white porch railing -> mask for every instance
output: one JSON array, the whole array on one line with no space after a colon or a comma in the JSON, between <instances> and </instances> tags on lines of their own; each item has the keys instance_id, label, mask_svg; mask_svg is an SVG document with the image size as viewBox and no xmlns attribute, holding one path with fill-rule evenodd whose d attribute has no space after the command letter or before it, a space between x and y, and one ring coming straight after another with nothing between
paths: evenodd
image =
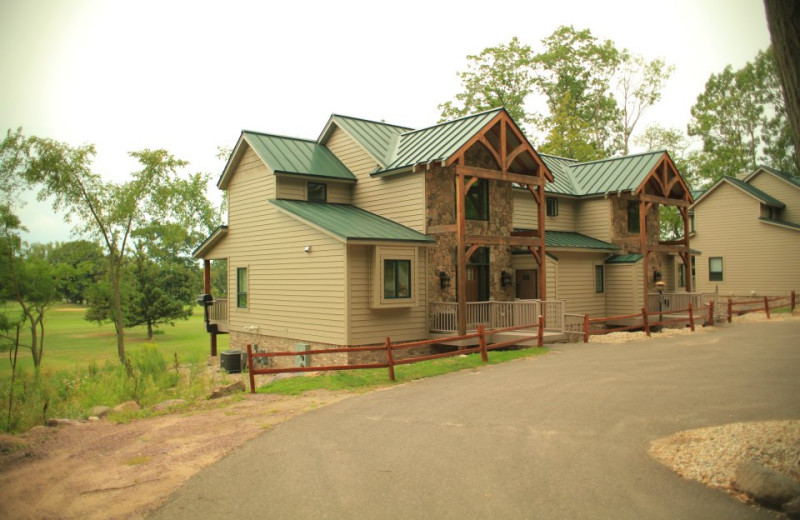
<instances>
[{"instance_id":1,"label":"white porch railing","mask_svg":"<svg viewBox=\"0 0 800 520\"><path fill-rule=\"evenodd\" d=\"M648 294L647 308L649 313L659 313L657 312L667 313L673 310L679 311L688 309L689 303L691 303L695 313L702 313L706 308L703 304L707 302L703 293L674 292L675 293L662 293L664 294L652 293Z\"/></svg>"},{"instance_id":2,"label":"white porch railing","mask_svg":"<svg viewBox=\"0 0 800 520\"><path fill-rule=\"evenodd\" d=\"M512 327L537 323L540 315L545 316L545 329L550 330L564 331L564 301L517 300L508 301L466 302L466 327L468 331L474 331L481 325L490 329ZM458 302L431 302L430 307L430 328L431 332L455 333L458 328Z\"/></svg>"}]
</instances>

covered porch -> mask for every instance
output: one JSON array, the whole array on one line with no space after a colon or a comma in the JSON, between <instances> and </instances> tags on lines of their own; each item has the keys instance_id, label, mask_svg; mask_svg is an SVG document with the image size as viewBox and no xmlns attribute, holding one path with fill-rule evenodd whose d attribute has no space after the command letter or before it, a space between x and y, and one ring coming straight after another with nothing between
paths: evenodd
<instances>
[{"instance_id":1,"label":"covered porch","mask_svg":"<svg viewBox=\"0 0 800 520\"><path fill-rule=\"evenodd\" d=\"M520 338L520 345L535 345L537 340L525 340L521 339L536 334L540 315L544 318L544 333L545 343L566 339L565 312L565 301L545 301L536 299L529 300L466 302L466 313L463 321L466 325L466 333L476 332L480 325L488 331L513 327L529 326L519 330L491 334L491 342L495 343ZM477 339L468 340L446 341L449 337L459 335L459 302L431 302L429 306L430 339L443 338L443 344L464 347L477 344Z\"/></svg>"}]
</instances>

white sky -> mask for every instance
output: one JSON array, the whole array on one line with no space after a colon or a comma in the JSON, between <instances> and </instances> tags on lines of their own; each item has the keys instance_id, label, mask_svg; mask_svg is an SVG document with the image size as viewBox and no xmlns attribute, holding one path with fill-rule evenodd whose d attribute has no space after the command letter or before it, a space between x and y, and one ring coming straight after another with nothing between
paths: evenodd
<instances>
[{"instance_id":1,"label":"white sky","mask_svg":"<svg viewBox=\"0 0 800 520\"><path fill-rule=\"evenodd\" d=\"M145 148L163 148L190 163L189 170L211 172L215 181L224 164L215 157L219 145L233 146L242 129L315 139L332 112L419 128L437 123L437 105L454 97L460 86L456 72L466 69L466 56L517 37L535 47L559 25L572 25L649 58L661 57L677 67L659 105L649 111L637 130L653 123L685 129L691 108L709 76L730 64L738 68L770 44L762 0L508 0L503 2L416 0L385 2L351 0L279 2L235 0L223 1L0 0L0 131L21 126L26 134L48 137L73 144L94 143L98 151L94 170L109 179L122 180L138 166L126 153ZM36 243L70 239L69 229L46 205L30 203L20 213L30 231L25 238Z\"/></svg>"}]
</instances>

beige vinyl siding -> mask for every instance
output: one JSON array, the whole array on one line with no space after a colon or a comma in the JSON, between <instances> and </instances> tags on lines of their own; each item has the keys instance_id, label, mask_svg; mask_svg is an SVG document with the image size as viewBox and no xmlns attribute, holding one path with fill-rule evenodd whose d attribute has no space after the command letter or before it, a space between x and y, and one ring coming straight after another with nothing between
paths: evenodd
<instances>
[{"instance_id":1,"label":"beige vinyl siding","mask_svg":"<svg viewBox=\"0 0 800 520\"><path fill-rule=\"evenodd\" d=\"M540 299L550 300L554 300L558 299L558 263L549 256L547 256L546 265L546 297L542 298L540 294ZM518 255L514 254L512 258L512 266L514 270L538 270L538 265L535 259L531 254Z\"/></svg>"},{"instance_id":2,"label":"beige vinyl siding","mask_svg":"<svg viewBox=\"0 0 800 520\"><path fill-rule=\"evenodd\" d=\"M310 179L301 177L282 175L276 176L277 190L277 198L281 199L298 200L307 200L307 183L312 182L323 183L327 185L327 202L337 204L350 204L352 185L348 183L337 182L326 179Z\"/></svg>"},{"instance_id":3,"label":"beige vinyl siding","mask_svg":"<svg viewBox=\"0 0 800 520\"><path fill-rule=\"evenodd\" d=\"M642 262L621 264L606 264L606 297L605 316L618 316L639 313L642 307L643 296L642 291L643 282L642 278L643 266Z\"/></svg>"},{"instance_id":4,"label":"beige vinyl siding","mask_svg":"<svg viewBox=\"0 0 800 520\"><path fill-rule=\"evenodd\" d=\"M406 173L375 177L371 177L370 173L376 168L377 162L355 141L339 128L335 128L326 144L328 148L358 179L353 191L352 203L360 208L377 214L423 233L425 232L425 206L424 175L420 173Z\"/></svg>"},{"instance_id":5,"label":"beige vinyl siding","mask_svg":"<svg viewBox=\"0 0 800 520\"><path fill-rule=\"evenodd\" d=\"M594 266L603 263L605 255L593 253L576 253L558 252L558 260L557 299L566 300L566 312L582 314L588 314L592 317L605 316L605 293L595 293L595 275Z\"/></svg>"},{"instance_id":6,"label":"beige vinyl siding","mask_svg":"<svg viewBox=\"0 0 800 520\"><path fill-rule=\"evenodd\" d=\"M343 243L284 214L267 201L275 196L275 175L248 149L231 178L228 192L230 203L228 234L224 243L224 254L228 256L229 282L229 295L236 295L236 269L244 267L248 269L248 307L244 309L237 308L233 297L229 306L229 330L344 345L345 335L345 247ZM313 247L310 254L304 252L305 245ZM215 249L214 256L219 258L220 252Z\"/></svg>"},{"instance_id":7,"label":"beige vinyl siding","mask_svg":"<svg viewBox=\"0 0 800 520\"><path fill-rule=\"evenodd\" d=\"M427 297L426 292L426 254L422 248L417 248L415 271L416 305L412 307L383 309L370 308L371 265L374 246L360 245L350 245L348 249L348 276L347 285L349 289L349 332L348 345L362 345L383 343L388 336L394 341L408 341L428 338L428 328L426 310Z\"/></svg>"},{"instance_id":8,"label":"beige vinyl siding","mask_svg":"<svg viewBox=\"0 0 800 520\"><path fill-rule=\"evenodd\" d=\"M513 227L520 229L538 229L538 205L531 194L526 190L513 189ZM545 224L545 229L555 231L568 231L572 232L576 231L576 208L579 202L573 199L557 197L559 209L557 217L546 217ZM550 195L547 197L554 197Z\"/></svg>"},{"instance_id":9,"label":"beige vinyl siding","mask_svg":"<svg viewBox=\"0 0 800 520\"><path fill-rule=\"evenodd\" d=\"M750 180L750 184L755 187L782 202L786 205L781 214L781 219L791 222L800 224L800 189L784 180L777 177L770 173L762 171Z\"/></svg>"},{"instance_id":10,"label":"beige vinyl siding","mask_svg":"<svg viewBox=\"0 0 800 520\"><path fill-rule=\"evenodd\" d=\"M697 289L702 292L714 292L717 287L721 296L734 295L747 295L754 291L758 294L784 294L791 289L800 289L800 231L780 227L759 221L760 202L728 183L722 183L694 208L697 232L691 242L692 248L703 252L696 260ZM709 261L710 257L723 257L723 281L709 281Z\"/></svg>"},{"instance_id":11,"label":"beige vinyl siding","mask_svg":"<svg viewBox=\"0 0 800 520\"><path fill-rule=\"evenodd\" d=\"M612 238L612 229L611 222L612 214L610 201L605 198L594 198L592 199L581 199L577 207L576 230L578 232L598 239L610 242Z\"/></svg>"}]
</instances>

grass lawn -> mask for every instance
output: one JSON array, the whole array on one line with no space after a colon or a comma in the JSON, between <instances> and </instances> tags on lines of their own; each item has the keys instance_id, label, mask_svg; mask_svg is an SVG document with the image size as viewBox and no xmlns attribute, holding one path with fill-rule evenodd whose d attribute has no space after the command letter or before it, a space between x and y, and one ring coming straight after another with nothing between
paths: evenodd
<instances>
[{"instance_id":1,"label":"grass lawn","mask_svg":"<svg viewBox=\"0 0 800 520\"><path fill-rule=\"evenodd\" d=\"M83 319L87 307L70 304L59 304L47 313L45 319L45 335L42 368L48 371L57 371L87 365L92 361L100 365L117 359L117 348L114 327L111 323L99 325ZM203 359L210 354L210 339L204 328L202 308L196 307L193 316L188 319L175 322L175 326L161 325L152 342L170 362L176 352L180 362L192 362ZM142 326L125 330L126 352L132 352L144 344L150 344L146 339L146 327ZM18 368L28 371L34 370L29 347L20 347ZM8 353L3 353L0 363L0 379L9 378L11 372ZM228 335L218 335L218 351L228 350ZM27 346L30 342L29 327L21 331L21 343Z\"/></svg>"}]
</instances>

